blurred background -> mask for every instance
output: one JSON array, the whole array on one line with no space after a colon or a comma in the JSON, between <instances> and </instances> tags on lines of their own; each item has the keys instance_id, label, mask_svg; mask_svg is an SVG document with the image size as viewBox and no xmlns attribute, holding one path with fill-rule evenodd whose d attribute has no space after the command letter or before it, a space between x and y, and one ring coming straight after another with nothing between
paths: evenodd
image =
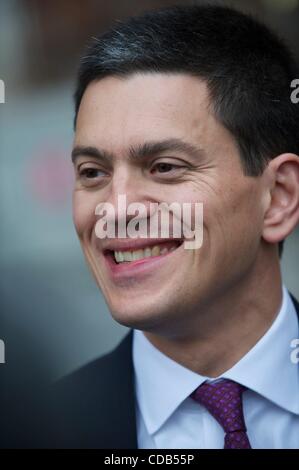
<instances>
[{"instance_id":1,"label":"blurred background","mask_svg":"<svg viewBox=\"0 0 299 470\"><path fill-rule=\"evenodd\" d=\"M74 82L78 60L84 46L90 37L101 33L117 20L149 10L180 2L152 0L25 0L0 0L0 78L5 82L5 104L0 104L0 160L1 170L0 203L1 219L0 230L1 240L0 259L1 265L0 288L1 315L0 336L5 342L7 367L15 367L18 373L10 377L15 386L38 377L55 379L111 349L126 332L111 319L104 301L87 268L72 224L71 197L73 178L70 156L73 134L73 102ZM284 37L299 59L299 0L242 0L228 3L242 10L255 13ZM299 298L299 230L286 241L282 262L285 284Z\"/></svg>"}]
</instances>

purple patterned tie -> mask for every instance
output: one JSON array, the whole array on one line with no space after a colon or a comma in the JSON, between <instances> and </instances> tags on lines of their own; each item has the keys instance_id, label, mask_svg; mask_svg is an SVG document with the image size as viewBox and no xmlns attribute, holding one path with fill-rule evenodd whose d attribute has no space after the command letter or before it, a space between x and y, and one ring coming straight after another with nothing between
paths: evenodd
<instances>
[{"instance_id":1,"label":"purple patterned tie","mask_svg":"<svg viewBox=\"0 0 299 470\"><path fill-rule=\"evenodd\" d=\"M206 382L201 385L191 394L191 398L203 405L218 422L225 431L224 449L250 449L251 447L247 434L243 413L242 400L242 394L246 387L227 379L224 379L219 381L210 383Z\"/></svg>"}]
</instances>

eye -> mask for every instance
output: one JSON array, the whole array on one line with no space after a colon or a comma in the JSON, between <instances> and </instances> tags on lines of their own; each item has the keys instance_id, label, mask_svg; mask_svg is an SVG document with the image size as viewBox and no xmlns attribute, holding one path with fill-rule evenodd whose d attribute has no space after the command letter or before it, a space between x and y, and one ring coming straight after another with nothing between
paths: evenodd
<instances>
[{"instance_id":1,"label":"eye","mask_svg":"<svg viewBox=\"0 0 299 470\"><path fill-rule=\"evenodd\" d=\"M154 164L150 171L152 175L153 174L157 174L168 173L176 171L184 168L184 166L183 165L179 165L167 162L159 162L155 164Z\"/></svg>"},{"instance_id":2,"label":"eye","mask_svg":"<svg viewBox=\"0 0 299 470\"><path fill-rule=\"evenodd\" d=\"M107 174L102 170L98 168L94 167L82 167L84 168L79 168L78 171L79 178L83 185L88 186L92 186L100 183Z\"/></svg>"},{"instance_id":3,"label":"eye","mask_svg":"<svg viewBox=\"0 0 299 470\"><path fill-rule=\"evenodd\" d=\"M85 168L81 170L80 170L79 174L84 177L88 179L92 179L100 176L100 174L104 175L104 172L96 168Z\"/></svg>"}]
</instances>

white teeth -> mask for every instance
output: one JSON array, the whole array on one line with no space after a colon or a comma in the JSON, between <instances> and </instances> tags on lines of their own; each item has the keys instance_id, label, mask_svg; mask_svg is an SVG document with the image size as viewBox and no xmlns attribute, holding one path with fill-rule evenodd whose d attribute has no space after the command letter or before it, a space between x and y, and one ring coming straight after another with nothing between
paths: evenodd
<instances>
[{"instance_id":1,"label":"white teeth","mask_svg":"<svg viewBox=\"0 0 299 470\"><path fill-rule=\"evenodd\" d=\"M145 257L150 257L151 255L151 249L150 248L146 248L145 247L144 252Z\"/></svg>"},{"instance_id":2,"label":"white teeth","mask_svg":"<svg viewBox=\"0 0 299 470\"><path fill-rule=\"evenodd\" d=\"M133 260L143 259L141 258L143 258L143 249L139 249L141 250L133 251L132 256L133 254Z\"/></svg>"},{"instance_id":3,"label":"white teeth","mask_svg":"<svg viewBox=\"0 0 299 470\"><path fill-rule=\"evenodd\" d=\"M159 256L160 254L160 247L156 245L156 247L155 245L152 249L152 256Z\"/></svg>"},{"instance_id":4,"label":"white teeth","mask_svg":"<svg viewBox=\"0 0 299 470\"><path fill-rule=\"evenodd\" d=\"M125 252L123 252L123 255L124 261L132 261L133 259L133 253L129 251Z\"/></svg>"},{"instance_id":5,"label":"white teeth","mask_svg":"<svg viewBox=\"0 0 299 470\"><path fill-rule=\"evenodd\" d=\"M146 247L145 249L141 249L133 251L114 251L114 256L117 263L125 262L129 262L149 257L163 255L176 249L175 245L170 248L164 247L166 246L161 247L158 245L156 245L152 247Z\"/></svg>"}]
</instances>

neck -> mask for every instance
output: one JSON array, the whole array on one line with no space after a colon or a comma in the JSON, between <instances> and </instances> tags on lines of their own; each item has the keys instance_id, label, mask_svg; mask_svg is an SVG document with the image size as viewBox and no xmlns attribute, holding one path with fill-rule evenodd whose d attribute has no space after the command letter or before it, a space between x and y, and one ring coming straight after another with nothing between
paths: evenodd
<instances>
[{"instance_id":1,"label":"neck","mask_svg":"<svg viewBox=\"0 0 299 470\"><path fill-rule=\"evenodd\" d=\"M228 370L242 358L259 340L268 330L277 316L282 303L282 285L279 261L276 256L271 256L270 260L260 259L246 278L235 284L232 288L198 308L196 314L190 317L189 325L184 324L184 334L170 335L157 334L153 332L143 332L152 344L163 353L181 365L202 375L214 378Z\"/></svg>"}]
</instances>

